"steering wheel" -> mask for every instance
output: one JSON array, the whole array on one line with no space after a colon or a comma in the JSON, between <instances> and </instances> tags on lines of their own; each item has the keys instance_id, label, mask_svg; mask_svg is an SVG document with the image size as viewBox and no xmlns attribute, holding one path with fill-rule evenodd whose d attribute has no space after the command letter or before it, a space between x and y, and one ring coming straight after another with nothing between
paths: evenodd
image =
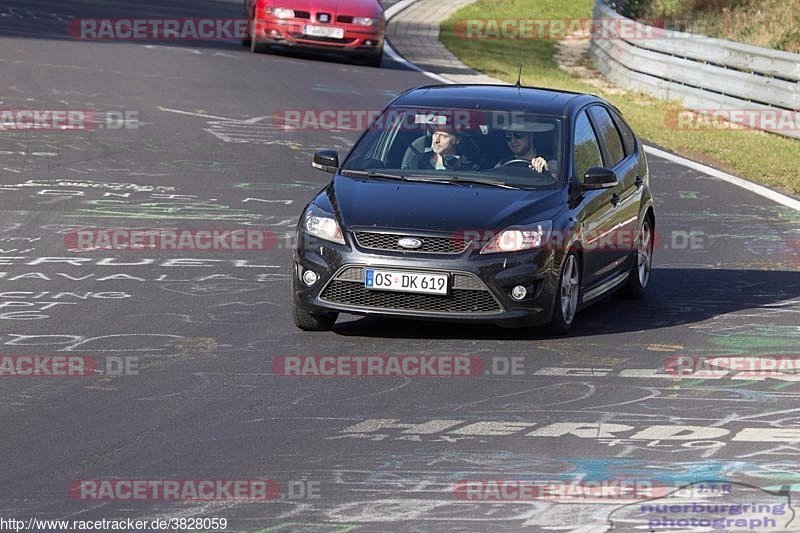
<instances>
[{"instance_id":1,"label":"steering wheel","mask_svg":"<svg viewBox=\"0 0 800 533\"><path fill-rule=\"evenodd\" d=\"M530 160L517 158L518 159L514 159L504 162L501 166L505 167L506 166L518 166L522 164L523 164L530 167Z\"/></svg>"},{"instance_id":2,"label":"steering wheel","mask_svg":"<svg viewBox=\"0 0 800 533\"><path fill-rule=\"evenodd\" d=\"M547 169L543 169L543 171L537 171L531 164L530 160L526 159L516 158L518 159L513 159L506 162L501 165L501 167L511 166L518 167L524 165L532 172L543 175L547 172Z\"/></svg>"}]
</instances>

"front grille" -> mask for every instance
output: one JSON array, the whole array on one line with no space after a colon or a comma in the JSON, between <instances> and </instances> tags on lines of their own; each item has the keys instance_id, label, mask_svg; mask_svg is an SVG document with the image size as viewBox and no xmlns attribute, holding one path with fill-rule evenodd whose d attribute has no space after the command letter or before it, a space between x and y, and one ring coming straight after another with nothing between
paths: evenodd
<instances>
[{"instance_id":1,"label":"front grille","mask_svg":"<svg viewBox=\"0 0 800 533\"><path fill-rule=\"evenodd\" d=\"M356 232L355 235L358 245L365 249L388 251L395 251L440 254L457 254L462 253L470 243L461 238L453 237L426 237L383 233L361 232ZM398 240L404 237L413 237L418 239L423 242L421 247L413 250L404 248L398 244Z\"/></svg>"},{"instance_id":2,"label":"front grille","mask_svg":"<svg viewBox=\"0 0 800 533\"><path fill-rule=\"evenodd\" d=\"M349 24L353 22L353 16L342 15L338 15L336 19L338 23L344 23Z\"/></svg>"},{"instance_id":3,"label":"front grille","mask_svg":"<svg viewBox=\"0 0 800 533\"><path fill-rule=\"evenodd\" d=\"M364 285L364 266L350 266L340 270L322 291L319 299L331 303L372 309L431 312L450 314L493 313L502 311L501 307L480 279L470 273L453 273L450 295L434 295L383 291L367 289Z\"/></svg>"},{"instance_id":4,"label":"front grille","mask_svg":"<svg viewBox=\"0 0 800 533\"><path fill-rule=\"evenodd\" d=\"M333 16L329 13L317 13L317 21L323 23L329 23L333 21Z\"/></svg>"},{"instance_id":5,"label":"front grille","mask_svg":"<svg viewBox=\"0 0 800 533\"><path fill-rule=\"evenodd\" d=\"M299 11L295 10L294 13L295 14L295 18L302 19L310 19L310 12L306 11Z\"/></svg>"}]
</instances>

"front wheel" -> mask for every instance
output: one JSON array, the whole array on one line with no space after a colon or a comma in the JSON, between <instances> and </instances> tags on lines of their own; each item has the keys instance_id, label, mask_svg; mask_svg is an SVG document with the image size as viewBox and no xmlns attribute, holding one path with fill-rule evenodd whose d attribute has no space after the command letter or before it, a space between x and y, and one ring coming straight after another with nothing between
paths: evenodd
<instances>
[{"instance_id":1,"label":"front wheel","mask_svg":"<svg viewBox=\"0 0 800 533\"><path fill-rule=\"evenodd\" d=\"M642 298L644 294L651 275L654 244L651 220L646 217L640 229L637 241L637 249L627 282L623 291L624 296L631 299L638 299Z\"/></svg>"},{"instance_id":2,"label":"front wheel","mask_svg":"<svg viewBox=\"0 0 800 533\"><path fill-rule=\"evenodd\" d=\"M269 45L264 44L260 44L257 39L257 23L255 19L251 22L250 29L250 34L248 40L243 39L243 44L246 40L249 44L251 53L255 53L264 52L269 53Z\"/></svg>"},{"instance_id":3,"label":"front wheel","mask_svg":"<svg viewBox=\"0 0 800 533\"><path fill-rule=\"evenodd\" d=\"M565 334L571 329L579 304L581 281L579 258L575 252L569 252L562 263L551 321L546 327L547 331L554 334Z\"/></svg>"},{"instance_id":4,"label":"front wheel","mask_svg":"<svg viewBox=\"0 0 800 533\"><path fill-rule=\"evenodd\" d=\"M371 67L378 68L382 65L383 57L383 48L381 48L376 55L369 56L364 59L364 64Z\"/></svg>"},{"instance_id":5,"label":"front wheel","mask_svg":"<svg viewBox=\"0 0 800 533\"><path fill-rule=\"evenodd\" d=\"M296 272L293 272L292 282L289 285L289 296L291 303L294 322L299 329L306 331L328 331L332 329L338 317L338 312L311 313L299 307L295 299L296 285L297 281L296 276Z\"/></svg>"},{"instance_id":6,"label":"front wheel","mask_svg":"<svg viewBox=\"0 0 800 533\"><path fill-rule=\"evenodd\" d=\"M295 325L300 329L306 331L328 331L332 329L338 317L338 313L312 314L300 308L293 301L293 314Z\"/></svg>"}]
</instances>

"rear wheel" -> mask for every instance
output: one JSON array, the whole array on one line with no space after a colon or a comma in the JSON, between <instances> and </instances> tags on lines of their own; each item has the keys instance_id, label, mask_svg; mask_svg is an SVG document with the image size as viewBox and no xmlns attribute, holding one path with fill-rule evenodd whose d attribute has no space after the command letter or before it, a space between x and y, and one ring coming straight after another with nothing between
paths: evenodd
<instances>
[{"instance_id":1,"label":"rear wheel","mask_svg":"<svg viewBox=\"0 0 800 533\"><path fill-rule=\"evenodd\" d=\"M580 262L575 252L569 252L562 263L551 321L546 328L552 334L565 334L571 329L579 304L581 280L580 273Z\"/></svg>"},{"instance_id":2,"label":"rear wheel","mask_svg":"<svg viewBox=\"0 0 800 533\"><path fill-rule=\"evenodd\" d=\"M638 299L642 298L644 294L651 275L654 244L652 225L650 218L646 217L640 229L637 241L637 249L627 282L623 291L624 296L633 299Z\"/></svg>"}]
</instances>

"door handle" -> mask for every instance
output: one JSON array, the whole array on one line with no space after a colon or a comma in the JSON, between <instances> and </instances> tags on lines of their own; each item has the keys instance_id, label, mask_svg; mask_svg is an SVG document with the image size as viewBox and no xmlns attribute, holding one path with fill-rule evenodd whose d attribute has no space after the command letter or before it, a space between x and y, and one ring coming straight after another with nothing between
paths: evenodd
<instances>
[{"instance_id":1,"label":"door handle","mask_svg":"<svg viewBox=\"0 0 800 533\"><path fill-rule=\"evenodd\" d=\"M637 188L641 188L643 185L644 181L642 177L637 175L634 183Z\"/></svg>"},{"instance_id":2,"label":"door handle","mask_svg":"<svg viewBox=\"0 0 800 533\"><path fill-rule=\"evenodd\" d=\"M620 203L621 202L621 198L618 194L614 193L611 198L611 204L615 207L617 207Z\"/></svg>"}]
</instances>

